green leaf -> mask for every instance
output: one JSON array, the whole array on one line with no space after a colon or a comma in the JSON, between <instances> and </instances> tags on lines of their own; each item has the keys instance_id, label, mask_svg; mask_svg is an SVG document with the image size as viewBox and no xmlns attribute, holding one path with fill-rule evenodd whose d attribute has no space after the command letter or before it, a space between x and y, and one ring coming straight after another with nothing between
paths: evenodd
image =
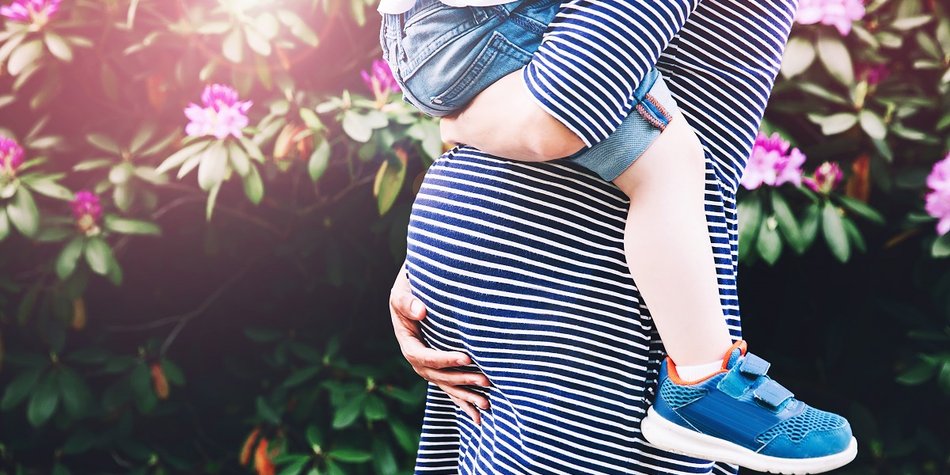
<instances>
[{"instance_id":1,"label":"green leaf","mask_svg":"<svg viewBox=\"0 0 950 475\"><path fill-rule=\"evenodd\" d=\"M38 38L21 44L14 49L7 62L7 70L11 76L16 76L21 73L24 69L38 61L42 55L43 51L43 43Z\"/></svg>"},{"instance_id":2,"label":"green leaf","mask_svg":"<svg viewBox=\"0 0 950 475\"><path fill-rule=\"evenodd\" d=\"M50 179L41 179L32 182L27 186L33 191L45 196L56 199L64 200L68 201L74 199L74 195L72 191Z\"/></svg>"},{"instance_id":3,"label":"green leaf","mask_svg":"<svg viewBox=\"0 0 950 475\"><path fill-rule=\"evenodd\" d=\"M188 145L182 148L165 159L156 169L156 173L164 173L174 168L182 165L186 160L195 156L211 145L212 141L200 141Z\"/></svg>"},{"instance_id":4,"label":"green leaf","mask_svg":"<svg viewBox=\"0 0 950 475\"><path fill-rule=\"evenodd\" d=\"M344 132L352 139L357 142L364 143L368 141L372 136L373 129L369 123L367 117L351 110L346 110L343 114L342 125Z\"/></svg>"},{"instance_id":5,"label":"green leaf","mask_svg":"<svg viewBox=\"0 0 950 475\"><path fill-rule=\"evenodd\" d=\"M838 208L830 202L825 202L822 211L822 230L829 248L834 256L841 262L847 262L850 255L850 250L846 233L842 219L838 212Z\"/></svg>"},{"instance_id":6,"label":"green leaf","mask_svg":"<svg viewBox=\"0 0 950 475\"><path fill-rule=\"evenodd\" d=\"M109 172L108 178L110 182L116 185L122 185L127 183L134 174L134 168L129 162L123 162L111 168Z\"/></svg>"},{"instance_id":7,"label":"green leaf","mask_svg":"<svg viewBox=\"0 0 950 475\"><path fill-rule=\"evenodd\" d=\"M823 28L819 30L817 44L818 57L825 67L838 81L849 87L854 81L854 71L850 55L839 34L835 31L829 28Z\"/></svg>"},{"instance_id":8,"label":"green leaf","mask_svg":"<svg viewBox=\"0 0 950 475\"><path fill-rule=\"evenodd\" d=\"M14 377L6 387L4 393L2 401L0 401L0 410L7 411L17 406L26 399L30 395L46 368L47 367L38 367L25 369Z\"/></svg>"},{"instance_id":9,"label":"green leaf","mask_svg":"<svg viewBox=\"0 0 950 475\"><path fill-rule=\"evenodd\" d=\"M183 371L174 363L166 358L162 358L160 362L161 367L169 383L179 386L185 385L185 377Z\"/></svg>"},{"instance_id":10,"label":"green leaf","mask_svg":"<svg viewBox=\"0 0 950 475\"><path fill-rule=\"evenodd\" d=\"M357 419L360 414L362 405L365 396L365 392L349 399L340 407L336 408L331 426L335 429L341 429L350 426Z\"/></svg>"},{"instance_id":11,"label":"green leaf","mask_svg":"<svg viewBox=\"0 0 950 475\"><path fill-rule=\"evenodd\" d=\"M799 224L793 212L784 198L777 190L771 190L772 208L775 214L774 215L778 223L779 231L785 236L786 240L797 253L801 254L805 248Z\"/></svg>"},{"instance_id":12,"label":"green leaf","mask_svg":"<svg viewBox=\"0 0 950 475\"><path fill-rule=\"evenodd\" d=\"M822 132L825 136L835 135L846 131L852 128L857 123L858 119L856 115L852 113L840 113L822 117L818 117L814 120L821 126Z\"/></svg>"},{"instance_id":13,"label":"green leaf","mask_svg":"<svg viewBox=\"0 0 950 475\"><path fill-rule=\"evenodd\" d=\"M73 166L73 171L87 171L105 167L110 165L114 162L112 159L104 158L100 158L98 159L92 159L83 161Z\"/></svg>"},{"instance_id":14,"label":"green leaf","mask_svg":"<svg viewBox=\"0 0 950 475\"><path fill-rule=\"evenodd\" d=\"M40 381L32 393L27 409L27 417L30 424L35 427L39 427L45 424L52 416L55 412L59 402L59 390L57 382L57 373L53 371L49 371Z\"/></svg>"},{"instance_id":15,"label":"green leaf","mask_svg":"<svg viewBox=\"0 0 950 475\"><path fill-rule=\"evenodd\" d=\"M9 220L17 230L25 236L32 237L36 234L39 226L39 211L33 198L31 193L24 187L19 187L12 201L7 205L6 210Z\"/></svg>"},{"instance_id":16,"label":"green leaf","mask_svg":"<svg viewBox=\"0 0 950 475\"><path fill-rule=\"evenodd\" d=\"M813 203L806 208L805 217L802 222L801 231L803 246L806 249L812 245L817 234L819 220L821 213L821 206L817 203Z\"/></svg>"},{"instance_id":17,"label":"green leaf","mask_svg":"<svg viewBox=\"0 0 950 475\"><path fill-rule=\"evenodd\" d=\"M368 461L373 457L370 452L364 450L348 449L335 449L328 452L326 456L342 462L355 463L360 463Z\"/></svg>"},{"instance_id":18,"label":"green leaf","mask_svg":"<svg viewBox=\"0 0 950 475\"><path fill-rule=\"evenodd\" d=\"M743 259L752 248L759 229L762 218L762 204L757 196L753 195L745 199L740 200L737 211L738 215L739 237L738 250L739 258Z\"/></svg>"},{"instance_id":19,"label":"green leaf","mask_svg":"<svg viewBox=\"0 0 950 475\"><path fill-rule=\"evenodd\" d=\"M321 432L319 427L315 425L309 425L306 431L306 438L308 442L314 450L316 452L319 447L323 445L323 436Z\"/></svg>"},{"instance_id":20,"label":"green leaf","mask_svg":"<svg viewBox=\"0 0 950 475\"><path fill-rule=\"evenodd\" d=\"M812 43L809 39L799 36L794 36L788 41L782 62L781 71L786 78L791 78L804 72L814 61L816 57L816 52Z\"/></svg>"},{"instance_id":21,"label":"green leaf","mask_svg":"<svg viewBox=\"0 0 950 475\"><path fill-rule=\"evenodd\" d=\"M83 252L84 243L85 239L80 236L76 236L62 249L56 260L55 265L57 276L62 280L66 280L74 272L80 256Z\"/></svg>"},{"instance_id":22,"label":"green leaf","mask_svg":"<svg viewBox=\"0 0 950 475\"><path fill-rule=\"evenodd\" d=\"M934 374L936 369L934 365L923 359L919 359L901 373L895 380L900 384L907 385L919 385L929 380Z\"/></svg>"},{"instance_id":23,"label":"green leaf","mask_svg":"<svg viewBox=\"0 0 950 475\"><path fill-rule=\"evenodd\" d=\"M121 149L117 143L109 137L103 134L92 133L86 136L87 141L96 148L102 151L117 154L121 154Z\"/></svg>"},{"instance_id":24,"label":"green leaf","mask_svg":"<svg viewBox=\"0 0 950 475\"><path fill-rule=\"evenodd\" d=\"M202 157L198 169L198 179L199 185L202 190L207 191L223 182L228 169L228 156L224 148L218 142L205 152Z\"/></svg>"},{"instance_id":25,"label":"green leaf","mask_svg":"<svg viewBox=\"0 0 950 475\"><path fill-rule=\"evenodd\" d=\"M255 205L259 204L262 199L264 192L264 188L262 180L256 166L249 165L249 171L246 176L243 177L243 186L245 194L250 201Z\"/></svg>"},{"instance_id":26,"label":"green leaf","mask_svg":"<svg viewBox=\"0 0 950 475\"><path fill-rule=\"evenodd\" d=\"M372 421L385 419L388 415L387 407L382 399L373 394L369 394L366 398L364 405L364 414L367 419L368 420Z\"/></svg>"},{"instance_id":27,"label":"green leaf","mask_svg":"<svg viewBox=\"0 0 950 475\"><path fill-rule=\"evenodd\" d=\"M239 28L234 28L224 38L222 45L222 53L224 57L233 63L240 63L243 59L243 37Z\"/></svg>"},{"instance_id":28,"label":"green leaf","mask_svg":"<svg viewBox=\"0 0 950 475\"><path fill-rule=\"evenodd\" d=\"M245 335L250 339L256 342L272 342L280 339L283 333L275 329L263 328L245 328L244 331Z\"/></svg>"},{"instance_id":29,"label":"green leaf","mask_svg":"<svg viewBox=\"0 0 950 475\"><path fill-rule=\"evenodd\" d=\"M213 212L217 197L221 187L221 183L219 183L210 190L207 200L206 205L206 221L210 222L212 217Z\"/></svg>"},{"instance_id":30,"label":"green leaf","mask_svg":"<svg viewBox=\"0 0 950 475\"><path fill-rule=\"evenodd\" d=\"M229 140L227 144L228 156L230 163L239 176L244 177L250 172L251 164L249 156L245 150L235 142Z\"/></svg>"},{"instance_id":31,"label":"green leaf","mask_svg":"<svg viewBox=\"0 0 950 475\"><path fill-rule=\"evenodd\" d=\"M308 457L302 457L292 462L280 471L278 475L298 475L310 461Z\"/></svg>"},{"instance_id":32,"label":"green leaf","mask_svg":"<svg viewBox=\"0 0 950 475\"><path fill-rule=\"evenodd\" d=\"M769 265L773 265L777 261L781 254L782 244L777 227L777 221L774 217L770 216L761 221L760 227L756 243L756 249L758 253Z\"/></svg>"},{"instance_id":33,"label":"green leaf","mask_svg":"<svg viewBox=\"0 0 950 475\"><path fill-rule=\"evenodd\" d=\"M402 161L394 157L390 157L382 162L375 178L373 189L374 194L377 199L378 211L380 216L385 215L395 202L400 192L406 176L406 168Z\"/></svg>"},{"instance_id":34,"label":"green leaf","mask_svg":"<svg viewBox=\"0 0 950 475\"><path fill-rule=\"evenodd\" d=\"M861 252L866 252L866 246L865 241L860 231L851 219L842 216L842 221L845 231L850 243L852 244L854 248Z\"/></svg>"},{"instance_id":35,"label":"green leaf","mask_svg":"<svg viewBox=\"0 0 950 475\"><path fill-rule=\"evenodd\" d=\"M60 395L64 407L68 414L77 418L84 415L88 409L92 406L93 396L88 385L78 373L69 367L64 366L60 366L58 370L60 372L59 377Z\"/></svg>"},{"instance_id":36,"label":"green leaf","mask_svg":"<svg viewBox=\"0 0 950 475\"><path fill-rule=\"evenodd\" d=\"M317 367L311 367L296 371L289 376L282 384L285 387L294 387L313 378L320 372L321 368Z\"/></svg>"},{"instance_id":37,"label":"green leaf","mask_svg":"<svg viewBox=\"0 0 950 475\"><path fill-rule=\"evenodd\" d=\"M403 448L406 453L412 454L416 453L419 442L419 436L416 432L412 430L402 422L397 419L390 419L389 424L392 432L400 446Z\"/></svg>"},{"instance_id":38,"label":"green leaf","mask_svg":"<svg viewBox=\"0 0 950 475\"><path fill-rule=\"evenodd\" d=\"M106 275L114 261L113 253L111 248L108 243L100 237L96 236L87 239L85 243L84 254L89 267L96 273L102 275Z\"/></svg>"},{"instance_id":39,"label":"green leaf","mask_svg":"<svg viewBox=\"0 0 950 475\"><path fill-rule=\"evenodd\" d=\"M930 22L934 18L930 15L918 15L915 16L900 18L891 23L890 26L895 29L903 31L909 31L922 26Z\"/></svg>"},{"instance_id":40,"label":"green leaf","mask_svg":"<svg viewBox=\"0 0 950 475\"><path fill-rule=\"evenodd\" d=\"M277 11L277 16L280 21L289 27L290 32L306 44L312 47L316 47L319 42L318 36L297 14L290 10L282 9Z\"/></svg>"},{"instance_id":41,"label":"green leaf","mask_svg":"<svg viewBox=\"0 0 950 475\"><path fill-rule=\"evenodd\" d=\"M243 30L249 47L258 54L265 57L270 55L272 50L270 42L264 35L251 25L245 25Z\"/></svg>"},{"instance_id":42,"label":"green leaf","mask_svg":"<svg viewBox=\"0 0 950 475\"><path fill-rule=\"evenodd\" d=\"M316 146L308 161L308 172L313 182L315 182L319 180L325 172L328 167L331 149L327 141L324 139Z\"/></svg>"},{"instance_id":43,"label":"green leaf","mask_svg":"<svg viewBox=\"0 0 950 475\"><path fill-rule=\"evenodd\" d=\"M932 248L932 256L936 258L940 258L950 256L950 231L940 236L935 239Z\"/></svg>"},{"instance_id":44,"label":"green leaf","mask_svg":"<svg viewBox=\"0 0 950 475\"><path fill-rule=\"evenodd\" d=\"M0 208L0 243L9 235L10 225L5 208Z\"/></svg>"},{"instance_id":45,"label":"green leaf","mask_svg":"<svg viewBox=\"0 0 950 475\"><path fill-rule=\"evenodd\" d=\"M280 424L280 416L266 401L263 396L258 396L256 400L257 415L265 421L275 425Z\"/></svg>"},{"instance_id":46,"label":"green leaf","mask_svg":"<svg viewBox=\"0 0 950 475\"><path fill-rule=\"evenodd\" d=\"M160 228L155 224L151 222L141 220L122 218L108 213L104 218L104 227L109 230L117 233L126 234L133 234L152 235L157 236L161 234Z\"/></svg>"},{"instance_id":47,"label":"green leaf","mask_svg":"<svg viewBox=\"0 0 950 475\"><path fill-rule=\"evenodd\" d=\"M46 30L44 34L44 38L47 49L56 57L66 62L72 61L73 57L72 50L68 43L58 34L51 30Z\"/></svg>"},{"instance_id":48,"label":"green leaf","mask_svg":"<svg viewBox=\"0 0 950 475\"><path fill-rule=\"evenodd\" d=\"M136 406L141 413L150 413L157 404L158 400L153 388L150 370L143 361L139 361L134 367L129 377L129 383L133 393Z\"/></svg>"},{"instance_id":49,"label":"green leaf","mask_svg":"<svg viewBox=\"0 0 950 475\"><path fill-rule=\"evenodd\" d=\"M878 139L884 139L887 133L886 127L881 117L871 111L864 109L859 112L859 118L861 127L871 138Z\"/></svg>"},{"instance_id":50,"label":"green leaf","mask_svg":"<svg viewBox=\"0 0 950 475\"><path fill-rule=\"evenodd\" d=\"M886 221L883 215L862 201L856 199L845 195L841 195L837 197L841 203L845 208L866 219L877 224L885 224Z\"/></svg>"}]
</instances>

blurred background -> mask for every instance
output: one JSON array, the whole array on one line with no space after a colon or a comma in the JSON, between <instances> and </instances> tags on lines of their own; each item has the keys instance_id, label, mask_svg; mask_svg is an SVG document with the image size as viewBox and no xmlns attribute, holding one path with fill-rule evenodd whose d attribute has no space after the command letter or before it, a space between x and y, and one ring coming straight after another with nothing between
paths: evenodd
<instances>
[{"instance_id":1,"label":"blurred background","mask_svg":"<svg viewBox=\"0 0 950 475\"><path fill-rule=\"evenodd\" d=\"M0 0L0 406L0 474L170 474L174 473L385 474L411 473L421 422L425 385L403 359L391 331L388 292L405 255L406 229L412 200L427 167L443 150L437 124L405 104L380 56L374 0ZM796 25L740 194L740 289L745 337L775 366L776 377L811 404L847 415L861 444L857 460L839 473L868 474L950 474L950 57L950 5L940 0L802 0Z\"/></svg>"}]
</instances>

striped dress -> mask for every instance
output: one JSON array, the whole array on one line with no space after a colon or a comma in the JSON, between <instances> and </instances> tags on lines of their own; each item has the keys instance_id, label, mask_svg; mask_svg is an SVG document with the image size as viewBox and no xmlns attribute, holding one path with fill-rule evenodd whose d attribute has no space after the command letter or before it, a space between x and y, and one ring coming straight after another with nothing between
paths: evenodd
<instances>
[{"instance_id":1,"label":"striped dress","mask_svg":"<svg viewBox=\"0 0 950 475\"><path fill-rule=\"evenodd\" d=\"M416 474L504 474L737 473L736 467L656 450L640 436L639 423L651 401L663 348L625 261L623 235L629 200L617 187L569 161L519 162L492 156L467 146L448 151L431 165L415 199L409 223L407 269L412 291L429 309L421 325L426 342L435 349L466 352L492 385L472 388L488 396L491 406L478 426L434 384L430 382L415 469ZM723 313L735 338L741 337L737 291L737 219L735 195L777 73L798 0L668 0L570 0L565 2L526 71L526 82L540 104L591 144L609 135L629 112L631 92L653 63L661 70L677 103L703 143L706 157L705 209L716 262Z\"/></svg>"}]
</instances>

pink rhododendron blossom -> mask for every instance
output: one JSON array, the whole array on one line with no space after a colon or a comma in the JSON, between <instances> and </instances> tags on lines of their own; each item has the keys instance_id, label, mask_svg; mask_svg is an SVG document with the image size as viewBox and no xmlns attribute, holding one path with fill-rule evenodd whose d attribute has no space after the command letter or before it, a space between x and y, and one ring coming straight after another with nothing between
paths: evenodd
<instances>
[{"instance_id":1,"label":"pink rhododendron blossom","mask_svg":"<svg viewBox=\"0 0 950 475\"><path fill-rule=\"evenodd\" d=\"M13 175L18 167L23 163L23 157L24 153L22 147L14 140L6 137L0 136L0 172L9 175Z\"/></svg>"},{"instance_id":2,"label":"pink rhododendron blossom","mask_svg":"<svg viewBox=\"0 0 950 475\"><path fill-rule=\"evenodd\" d=\"M926 184L932 190L926 195L925 202L925 210L932 216L938 219L936 228L939 235L942 235L950 231L950 152L946 157L934 165L931 172L927 177Z\"/></svg>"},{"instance_id":3,"label":"pink rhododendron blossom","mask_svg":"<svg viewBox=\"0 0 950 475\"><path fill-rule=\"evenodd\" d=\"M797 147L790 150L790 144L779 136L777 132L768 137L759 132L741 182L744 187L751 190L763 185L774 186L779 186L785 183L792 183L796 186L801 186L802 174L801 168L806 158Z\"/></svg>"},{"instance_id":4,"label":"pink rhododendron blossom","mask_svg":"<svg viewBox=\"0 0 950 475\"><path fill-rule=\"evenodd\" d=\"M830 162L824 162L815 171L813 177L804 177L802 181L812 190L824 194L828 194L834 189L843 178L843 174L838 163Z\"/></svg>"},{"instance_id":5,"label":"pink rhododendron blossom","mask_svg":"<svg viewBox=\"0 0 950 475\"><path fill-rule=\"evenodd\" d=\"M390 93L400 92L401 90L388 64L384 60L378 59L373 61L370 71L362 71L361 75L365 85L373 93L377 100L384 102L386 101Z\"/></svg>"},{"instance_id":6,"label":"pink rhododendron blossom","mask_svg":"<svg viewBox=\"0 0 950 475\"><path fill-rule=\"evenodd\" d=\"M860 0L800 0L796 21L801 24L813 24L818 23L834 26L843 37L850 33L852 22L863 18L865 11L864 3Z\"/></svg>"},{"instance_id":7,"label":"pink rhododendron blossom","mask_svg":"<svg viewBox=\"0 0 950 475\"><path fill-rule=\"evenodd\" d=\"M102 207L99 197L95 194L89 191L84 190L76 193L75 197L70 203L75 221L80 231L84 233L88 233L97 228L97 224L102 215Z\"/></svg>"},{"instance_id":8,"label":"pink rhododendron blossom","mask_svg":"<svg viewBox=\"0 0 950 475\"><path fill-rule=\"evenodd\" d=\"M223 139L230 135L238 138L242 136L242 129L247 126L249 122L246 112L252 106L252 101L239 101L237 91L229 86L218 84L211 84L206 86L201 96L202 105L191 103L184 111L185 115L191 121L186 127L186 133L191 136L203 136L212 135L218 139Z\"/></svg>"},{"instance_id":9,"label":"pink rhododendron blossom","mask_svg":"<svg viewBox=\"0 0 950 475\"><path fill-rule=\"evenodd\" d=\"M61 0L15 0L8 5L0 7L0 15L13 21L24 23L28 23L40 26L46 24L51 17L59 8Z\"/></svg>"}]
</instances>

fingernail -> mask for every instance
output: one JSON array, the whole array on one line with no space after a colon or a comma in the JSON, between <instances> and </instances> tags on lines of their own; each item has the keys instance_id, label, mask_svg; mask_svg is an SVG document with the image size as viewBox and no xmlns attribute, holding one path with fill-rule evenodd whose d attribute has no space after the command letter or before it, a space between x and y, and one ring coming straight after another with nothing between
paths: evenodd
<instances>
[{"instance_id":1,"label":"fingernail","mask_svg":"<svg viewBox=\"0 0 950 475\"><path fill-rule=\"evenodd\" d=\"M412 302L410 309L413 314L418 315L423 309L423 305L420 301L416 300Z\"/></svg>"}]
</instances>

